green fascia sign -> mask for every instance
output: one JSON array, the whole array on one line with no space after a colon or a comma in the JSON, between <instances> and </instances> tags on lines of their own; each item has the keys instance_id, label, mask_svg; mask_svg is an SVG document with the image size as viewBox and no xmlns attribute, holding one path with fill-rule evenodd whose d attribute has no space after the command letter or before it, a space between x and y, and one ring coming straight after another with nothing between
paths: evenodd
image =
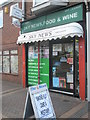
<instances>
[{"instance_id":1,"label":"green fascia sign","mask_svg":"<svg viewBox=\"0 0 90 120\"><path fill-rule=\"evenodd\" d=\"M29 21L23 22L21 24L21 31L22 35L24 33L26 33L34 31L41 30L43 29L57 26L69 23L74 22L82 21L83 19L83 4L79 4L79 5L74 6L63 10L52 13L44 16L33 19Z\"/></svg>"}]
</instances>

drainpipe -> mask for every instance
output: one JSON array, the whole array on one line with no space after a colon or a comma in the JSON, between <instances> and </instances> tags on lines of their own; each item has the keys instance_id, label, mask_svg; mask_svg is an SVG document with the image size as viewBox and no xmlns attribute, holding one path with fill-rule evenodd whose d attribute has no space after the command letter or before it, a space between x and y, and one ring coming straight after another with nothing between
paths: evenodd
<instances>
[{"instance_id":1,"label":"drainpipe","mask_svg":"<svg viewBox=\"0 0 90 120\"><path fill-rule=\"evenodd\" d=\"M84 0L86 7L86 21L87 35L87 98L89 103L90 101L90 72L89 74L90 70L90 33L89 35L90 31L90 12L88 10L88 4L87 0Z\"/></svg>"}]
</instances>

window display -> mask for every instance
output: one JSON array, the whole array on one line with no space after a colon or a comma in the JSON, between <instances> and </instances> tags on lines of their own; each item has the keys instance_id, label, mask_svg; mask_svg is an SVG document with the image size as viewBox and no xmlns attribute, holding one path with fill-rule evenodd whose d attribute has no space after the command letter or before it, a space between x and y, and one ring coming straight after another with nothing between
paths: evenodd
<instances>
[{"instance_id":1,"label":"window display","mask_svg":"<svg viewBox=\"0 0 90 120\"><path fill-rule=\"evenodd\" d=\"M73 42L69 42L71 43L56 44L53 44L52 48L53 52L52 50L53 54L52 52L53 58L53 67L52 65L53 79L52 77L53 81L53 87L68 89L73 89ZM56 52L57 54L54 53Z\"/></svg>"}]
</instances>

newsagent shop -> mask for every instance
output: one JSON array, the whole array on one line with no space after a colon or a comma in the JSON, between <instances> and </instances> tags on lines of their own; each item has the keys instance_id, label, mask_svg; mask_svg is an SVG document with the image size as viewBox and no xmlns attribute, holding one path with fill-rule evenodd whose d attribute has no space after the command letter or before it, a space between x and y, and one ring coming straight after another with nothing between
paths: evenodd
<instances>
[{"instance_id":1,"label":"newsagent shop","mask_svg":"<svg viewBox=\"0 0 90 120\"><path fill-rule=\"evenodd\" d=\"M78 97L80 97L83 101L85 98L86 87L85 66L85 15L85 8L84 4L76 4L78 5L71 6L58 11L53 12L46 15L45 15L28 20L21 23L21 34L18 38L17 44L23 44L23 83L26 87L29 86L46 83L49 89L49 90L63 93L72 95Z\"/></svg>"}]
</instances>

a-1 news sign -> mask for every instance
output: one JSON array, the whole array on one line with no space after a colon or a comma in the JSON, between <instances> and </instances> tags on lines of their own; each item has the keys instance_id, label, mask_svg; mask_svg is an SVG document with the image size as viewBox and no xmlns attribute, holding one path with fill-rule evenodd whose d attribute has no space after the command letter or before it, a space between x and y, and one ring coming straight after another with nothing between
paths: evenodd
<instances>
[{"instance_id":1,"label":"a-1 news sign","mask_svg":"<svg viewBox=\"0 0 90 120\"><path fill-rule=\"evenodd\" d=\"M52 118L52 120L54 119L55 120L56 118L55 114L51 100L48 90L47 85L45 84L40 84L42 85L33 86L28 88L28 92L29 94L27 95L30 95L30 99L29 101L31 101L32 106L31 110L33 107L34 114L36 119L43 119L43 118L47 119L51 118L50 119ZM29 113L31 111L29 107L28 109L25 105L24 113L24 119L26 115L25 114L30 114L28 113L25 112L27 108L28 110L29 108ZM26 99L26 103L29 103L27 101ZM29 98L29 97L25 97L28 98ZM28 104L27 105L28 107Z\"/></svg>"},{"instance_id":2,"label":"a-1 news sign","mask_svg":"<svg viewBox=\"0 0 90 120\"><path fill-rule=\"evenodd\" d=\"M21 9L18 7L14 5L13 4L10 8L10 16L11 16L18 19L22 19L22 9Z\"/></svg>"}]
</instances>

